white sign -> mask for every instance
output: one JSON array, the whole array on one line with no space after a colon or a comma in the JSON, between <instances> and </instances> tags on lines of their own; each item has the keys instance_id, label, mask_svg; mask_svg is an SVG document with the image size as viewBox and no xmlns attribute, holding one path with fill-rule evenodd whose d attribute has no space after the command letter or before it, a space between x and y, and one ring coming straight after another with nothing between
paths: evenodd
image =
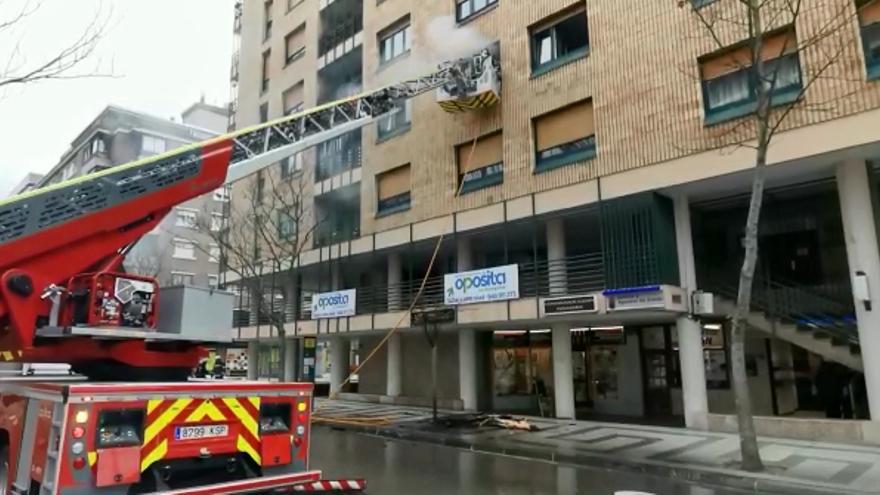
<instances>
[{"instance_id":1,"label":"white sign","mask_svg":"<svg viewBox=\"0 0 880 495\"><path fill-rule=\"evenodd\" d=\"M444 281L445 305L452 305L471 304L513 299L519 298L518 265L514 264L504 266L451 274L445 274Z\"/></svg>"},{"instance_id":2,"label":"white sign","mask_svg":"<svg viewBox=\"0 0 880 495\"><path fill-rule=\"evenodd\" d=\"M609 309L614 311L625 310L644 309L665 308L665 296L663 290L659 288L649 291L638 291L609 295Z\"/></svg>"},{"instance_id":3,"label":"white sign","mask_svg":"<svg viewBox=\"0 0 880 495\"><path fill-rule=\"evenodd\" d=\"M311 310L311 319L317 319L343 317L355 315L356 293L356 289L314 294L312 297Z\"/></svg>"}]
</instances>

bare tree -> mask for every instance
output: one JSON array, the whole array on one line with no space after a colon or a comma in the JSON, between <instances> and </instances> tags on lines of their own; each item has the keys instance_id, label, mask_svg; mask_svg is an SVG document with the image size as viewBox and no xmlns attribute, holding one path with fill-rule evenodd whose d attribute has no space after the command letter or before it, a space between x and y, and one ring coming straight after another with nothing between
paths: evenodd
<instances>
[{"instance_id":1,"label":"bare tree","mask_svg":"<svg viewBox=\"0 0 880 495\"><path fill-rule=\"evenodd\" d=\"M9 51L8 58L0 68L0 88L22 85L39 81L99 77L105 77L109 75L101 72L97 66L85 70L81 70L94 55L100 41L108 30L110 15L104 11L103 6L99 5L92 19L83 29L80 35L44 58L29 61L22 46L21 39L13 41L16 36L16 31L26 29L26 21L42 7L41 0L25 0L16 8L10 5L8 0L0 1L0 39L9 38Z\"/></svg>"},{"instance_id":2,"label":"bare tree","mask_svg":"<svg viewBox=\"0 0 880 495\"><path fill-rule=\"evenodd\" d=\"M158 236L144 236L132 249L125 258L124 265L127 271L134 274L150 277L158 279L166 267L165 262L167 254L167 249L160 246L158 242ZM169 282L165 280L159 280L160 284Z\"/></svg>"},{"instance_id":3,"label":"bare tree","mask_svg":"<svg viewBox=\"0 0 880 495\"><path fill-rule=\"evenodd\" d=\"M229 209L221 229L211 229L209 225L202 225L199 229L208 233L214 243L219 246L221 269L238 277L237 287L247 293L257 322L266 321L275 332L280 342L280 358L282 365L286 362L285 341L286 336L285 325L287 309L297 315L299 300L284 288L297 285L299 255L310 246L314 232L319 223L304 195L304 180L302 176L285 178L272 171L262 171L249 178L238 189L229 204ZM285 376L284 380L293 380L292 376ZM280 283L282 291L275 290ZM199 216L210 219L210 215Z\"/></svg>"},{"instance_id":4,"label":"bare tree","mask_svg":"<svg viewBox=\"0 0 880 495\"><path fill-rule=\"evenodd\" d=\"M745 362L744 344L758 250L759 225L764 191L768 150L778 131L799 124L786 122L793 114L833 111L834 102L844 96L839 94L822 102L808 92L814 84L824 79L844 77L836 65L849 64L855 40L852 34L852 20L857 11L852 0L744 0L708 2L704 0L678 0L679 6L691 9L701 36L712 48L727 67L715 67L714 73L739 74L747 79L754 106L744 118L717 126L712 147L736 146L754 149L755 157L749 209L744 231L744 256L739 276L738 292L731 334L731 364L743 468L750 471L763 470L752 413ZM707 65L700 64L701 79L707 80ZM783 64L783 57L793 57L798 64ZM809 62L805 63L804 53L809 54Z\"/></svg>"}]
</instances>

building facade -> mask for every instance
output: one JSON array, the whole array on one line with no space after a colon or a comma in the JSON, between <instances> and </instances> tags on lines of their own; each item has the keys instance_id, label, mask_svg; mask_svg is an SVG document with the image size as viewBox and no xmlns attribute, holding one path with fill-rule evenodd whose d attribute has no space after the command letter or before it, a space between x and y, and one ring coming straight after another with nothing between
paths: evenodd
<instances>
[{"instance_id":1,"label":"building facade","mask_svg":"<svg viewBox=\"0 0 880 495\"><path fill-rule=\"evenodd\" d=\"M320 145L266 172L275 180L300 181L310 214L298 230L314 230L310 244L296 262L297 283L269 275L258 281L234 281L245 293L248 283L270 284L282 303L290 349L304 336L316 336L325 353L330 390L338 391L354 360L365 357L393 328L400 328L358 373L357 395L409 403L429 403L431 349L408 309L452 305L454 321L439 326L440 403L452 408L548 413L561 417L609 417L682 423L695 428L719 427L734 409L730 375L729 326L743 251L741 243L756 155L753 147L754 77L742 55L747 36L742 23L719 27L712 37L694 13L736 20L740 3L731 0L630 4L612 1L408 0L244 0L237 8L235 31L238 49L233 62L234 125L242 128L429 71L443 60L476 52L488 43L501 42L501 101L492 108L452 115L439 107L433 93L417 96L391 117ZM772 100L778 121L768 158L767 191L760 231L760 252L746 347L746 361L756 414L870 418L869 409L880 412L880 365L863 358L880 344L871 332L880 322L871 308L880 291L874 200L876 157L880 156L880 86L877 81L880 4L849 0L810 0L802 15L776 15L765 36L766 57L777 76ZM354 290L353 314L339 318L315 318L312 300L342 290ZM239 336L266 346L277 345L274 331L257 316L239 320ZM461 305L454 283L473 284L476 278L499 290ZM262 175L233 187L233 209L237 198Z\"/></svg>"},{"instance_id":2,"label":"building facade","mask_svg":"<svg viewBox=\"0 0 880 495\"><path fill-rule=\"evenodd\" d=\"M180 123L111 105L101 112L73 141L70 148L56 165L40 181L39 186L49 185L168 151L181 146L207 139L225 131L228 119L227 108L210 105L201 100L184 111ZM161 286L184 285L215 287L219 284L219 249L205 229L220 231L229 198L227 190L219 190L214 193L193 199L176 207L158 226L135 245L126 258L125 267L132 272L157 278Z\"/></svg>"},{"instance_id":3,"label":"building facade","mask_svg":"<svg viewBox=\"0 0 880 495\"><path fill-rule=\"evenodd\" d=\"M9 196L12 196L26 192L35 188L43 178L43 175L29 171L9 192Z\"/></svg>"}]
</instances>

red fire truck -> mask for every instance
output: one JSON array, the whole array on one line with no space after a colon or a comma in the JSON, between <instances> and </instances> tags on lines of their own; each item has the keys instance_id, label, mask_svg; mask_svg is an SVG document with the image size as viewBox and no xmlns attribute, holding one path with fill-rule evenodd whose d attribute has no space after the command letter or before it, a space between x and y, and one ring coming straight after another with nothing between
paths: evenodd
<instances>
[{"instance_id":1,"label":"red fire truck","mask_svg":"<svg viewBox=\"0 0 880 495\"><path fill-rule=\"evenodd\" d=\"M308 469L312 385L299 383L219 382L188 382L186 378L204 354L205 338L155 330L159 306L159 288L154 279L124 273L122 263L128 250L176 205L258 171L318 143L363 126L401 106L400 101L436 88L443 108L453 112L498 102L498 49L487 49L472 57L444 64L436 73L314 108L279 120L0 201L0 360L32 363L65 362L84 380L48 381L0 380L0 493L59 495L162 493L221 494L290 491L363 490L363 482L320 481L321 472Z\"/></svg>"}]
</instances>

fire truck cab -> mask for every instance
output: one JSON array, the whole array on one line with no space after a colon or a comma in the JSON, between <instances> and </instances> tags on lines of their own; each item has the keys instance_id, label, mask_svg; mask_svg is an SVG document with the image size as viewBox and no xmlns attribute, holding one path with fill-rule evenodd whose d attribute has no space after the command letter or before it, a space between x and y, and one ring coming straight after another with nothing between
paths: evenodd
<instances>
[{"instance_id":1,"label":"fire truck cab","mask_svg":"<svg viewBox=\"0 0 880 495\"><path fill-rule=\"evenodd\" d=\"M232 382L134 383L97 383L68 380L55 382L15 380L0 383L0 494L37 495L122 495L161 492L211 494L273 492L320 481L321 471L309 470L309 445L312 385L301 383Z\"/></svg>"}]
</instances>

